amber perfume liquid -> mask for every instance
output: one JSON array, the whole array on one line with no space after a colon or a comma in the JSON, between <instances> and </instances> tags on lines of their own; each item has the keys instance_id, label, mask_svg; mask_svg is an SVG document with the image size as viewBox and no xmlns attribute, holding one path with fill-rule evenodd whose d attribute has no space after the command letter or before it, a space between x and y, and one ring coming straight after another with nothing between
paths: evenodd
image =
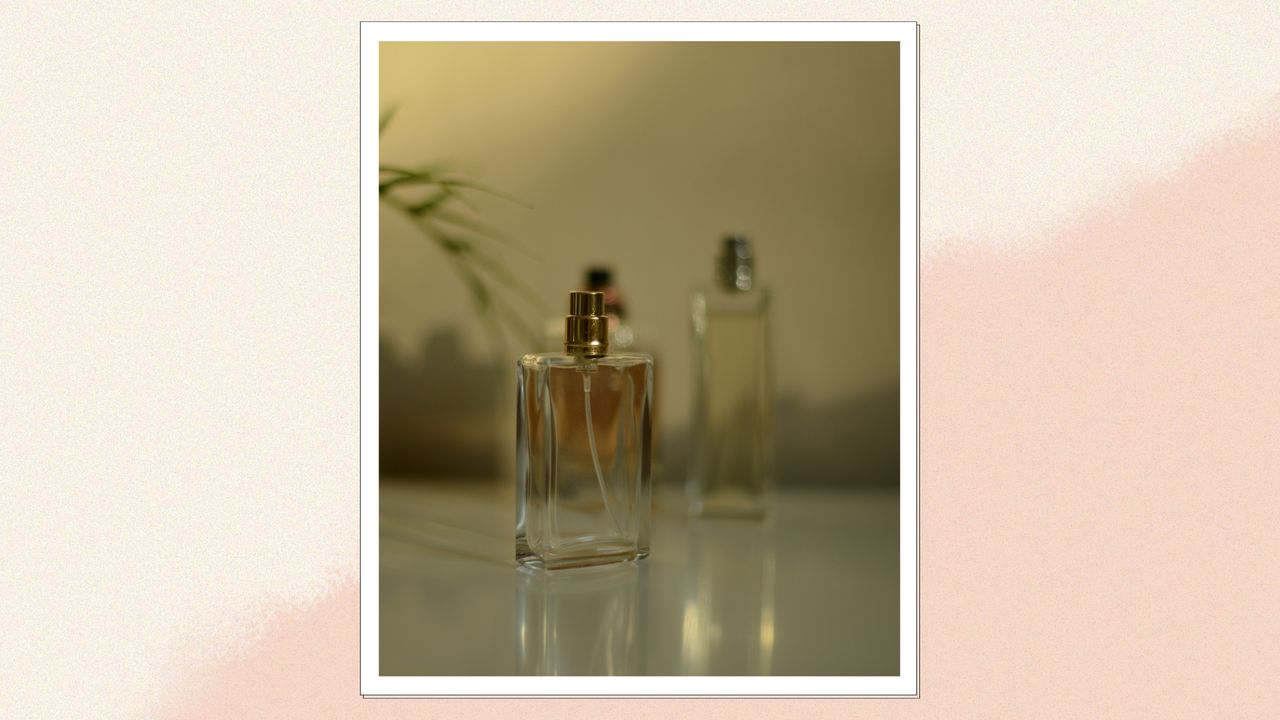
<instances>
[{"instance_id":1,"label":"amber perfume liquid","mask_svg":"<svg viewBox=\"0 0 1280 720\"><path fill-rule=\"evenodd\" d=\"M653 362L649 355L616 352L593 358L559 353L523 356L518 362L516 559L520 564L551 569L584 566L637 559L648 555L651 506L650 462Z\"/></svg>"}]
</instances>

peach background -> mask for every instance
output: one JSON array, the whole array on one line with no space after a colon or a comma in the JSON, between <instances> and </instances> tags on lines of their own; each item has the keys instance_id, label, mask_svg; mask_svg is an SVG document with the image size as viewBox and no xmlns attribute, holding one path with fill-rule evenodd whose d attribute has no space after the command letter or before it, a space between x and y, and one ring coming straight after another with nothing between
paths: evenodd
<instances>
[{"instance_id":1,"label":"peach background","mask_svg":"<svg viewBox=\"0 0 1280 720\"><path fill-rule=\"evenodd\" d=\"M4 279L0 283L0 483L1 715L20 717L563 716L678 717L746 711L763 717L926 716L1271 716L1280 705L1275 613L1280 407L1275 355L1280 346L1276 229L1280 224L1280 59L1271 46L1280 10L1251 4L1041 12L823 3L757 5L753 19L916 18L922 22L922 696L920 700L362 701L356 695L356 77L357 19L425 16L416 4L318 5L266 14L254 5L212 12L175 4L90 12L20 2L5 4L0 149L11 171L0 176ZM478 2L453 17L526 17L525 6ZM676 8L639 5L628 19L672 19ZM728 7L705 2L682 16L724 19ZM585 18L601 11L568 3L559 16Z\"/></svg>"}]
</instances>

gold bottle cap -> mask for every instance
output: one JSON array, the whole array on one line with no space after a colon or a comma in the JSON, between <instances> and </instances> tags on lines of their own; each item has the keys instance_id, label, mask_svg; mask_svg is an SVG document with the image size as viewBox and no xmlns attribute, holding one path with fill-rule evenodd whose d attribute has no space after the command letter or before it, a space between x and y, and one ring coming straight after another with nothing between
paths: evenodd
<instances>
[{"instance_id":1,"label":"gold bottle cap","mask_svg":"<svg viewBox=\"0 0 1280 720\"><path fill-rule=\"evenodd\" d=\"M608 353L608 319L605 313L604 292L571 291L569 299L569 313L565 321L565 353L591 358L602 357Z\"/></svg>"}]
</instances>

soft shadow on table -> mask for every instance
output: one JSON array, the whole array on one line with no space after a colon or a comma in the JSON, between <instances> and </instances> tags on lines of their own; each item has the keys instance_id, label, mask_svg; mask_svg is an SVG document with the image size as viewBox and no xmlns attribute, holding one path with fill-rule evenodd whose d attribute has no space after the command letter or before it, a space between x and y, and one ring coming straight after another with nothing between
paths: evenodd
<instances>
[{"instance_id":1,"label":"soft shadow on table","mask_svg":"<svg viewBox=\"0 0 1280 720\"><path fill-rule=\"evenodd\" d=\"M510 540L506 538L501 539L454 525L426 519L419 516L384 511L380 518L380 534L385 537L408 543L433 552L447 553L471 560L504 567L512 566Z\"/></svg>"}]
</instances>

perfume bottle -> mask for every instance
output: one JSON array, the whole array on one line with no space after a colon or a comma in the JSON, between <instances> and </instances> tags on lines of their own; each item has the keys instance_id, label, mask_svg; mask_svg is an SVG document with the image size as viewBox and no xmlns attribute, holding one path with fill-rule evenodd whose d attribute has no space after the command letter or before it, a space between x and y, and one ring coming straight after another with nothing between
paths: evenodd
<instances>
[{"instance_id":1,"label":"perfume bottle","mask_svg":"<svg viewBox=\"0 0 1280 720\"><path fill-rule=\"evenodd\" d=\"M565 320L564 353L527 354L517 362L517 487L516 558L518 563L550 569L592 565L637 559L648 555L651 506L650 460L653 359L647 354L610 352L603 292L571 291L568 315Z\"/></svg>"},{"instance_id":2,"label":"perfume bottle","mask_svg":"<svg viewBox=\"0 0 1280 720\"><path fill-rule=\"evenodd\" d=\"M770 504L773 486L772 399L767 324L769 294L755 283L752 244L741 235L725 238L717 264L716 286L693 292L691 311L695 360L695 387L691 458L686 488L692 515L755 517L764 517Z\"/></svg>"}]
</instances>

